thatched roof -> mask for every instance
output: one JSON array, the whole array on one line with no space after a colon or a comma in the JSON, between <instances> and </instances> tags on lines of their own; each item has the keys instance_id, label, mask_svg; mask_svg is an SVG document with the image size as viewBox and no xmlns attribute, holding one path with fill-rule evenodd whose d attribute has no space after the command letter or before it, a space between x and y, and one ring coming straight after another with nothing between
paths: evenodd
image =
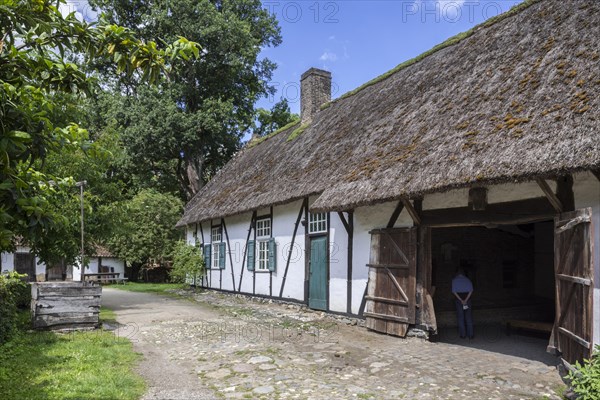
<instances>
[{"instance_id":1,"label":"thatched roof","mask_svg":"<svg viewBox=\"0 0 600 400\"><path fill-rule=\"evenodd\" d=\"M106 247L102 245L98 244L93 244L94 250L93 254L90 256L94 257L98 257L115 258L115 257L110 250Z\"/></svg>"},{"instance_id":2,"label":"thatched roof","mask_svg":"<svg viewBox=\"0 0 600 400\"><path fill-rule=\"evenodd\" d=\"M600 168L600 2L593 0L566 2L562 0L542 0L522 7L521 11L476 29L457 43L434 52L421 60L332 103L316 115L311 125L293 140L287 139L299 126L290 128L254 146L247 146L210 182L189 203L179 225L232 215L313 195L320 195L312 207L316 210L348 210L356 207L404 197L413 197L475 184L528 180L535 177Z\"/></svg>"}]
</instances>

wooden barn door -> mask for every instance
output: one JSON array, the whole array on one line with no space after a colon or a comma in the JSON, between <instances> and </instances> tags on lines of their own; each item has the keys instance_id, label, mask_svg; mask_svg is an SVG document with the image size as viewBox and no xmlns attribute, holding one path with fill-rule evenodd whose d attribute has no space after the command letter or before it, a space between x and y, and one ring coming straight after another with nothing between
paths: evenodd
<instances>
[{"instance_id":1,"label":"wooden barn door","mask_svg":"<svg viewBox=\"0 0 600 400\"><path fill-rule=\"evenodd\" d=\"M35 256L30 253L15 253L14 257L14 261L15 271L21 274L28 274L28 281L35 283L36 279Z\"/></svg>"},{"instance_id":2,"label":"wooden barn door","mask_svg":"<svg viewBox=\"0 0 600 400\"><path fill-rule=\"evenodd\" d=\"M367 328L380 332L405 337L409 324L415 324L416 298L416 271L417 231L414 227L409 229L391 229L371 231L371 250L369 268L369 276L366 300L366 306L364 314Z\"/></svg>"},{"instance_id":3,"label":"wooden barn door","mask_svg":"<svg viewBox=\"0 0 600 400\"><path fill-rule=\"evenodd\" d=\"M555 263L556 285L556 318L550 344L549 349L558 351L564 360L571 364L590 357L593 344L593 256L592 252L593 246L592 208L562 214L555 219Z\"/></svg>"}]
</instances>

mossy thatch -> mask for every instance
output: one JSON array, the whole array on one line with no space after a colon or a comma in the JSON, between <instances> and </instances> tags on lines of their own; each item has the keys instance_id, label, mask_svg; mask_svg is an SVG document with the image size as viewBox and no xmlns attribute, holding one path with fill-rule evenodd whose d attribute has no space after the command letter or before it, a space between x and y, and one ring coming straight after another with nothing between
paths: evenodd
<instances>
[{"instance_id":1,"label":"mossy thatch","mask_svg":"<svg viewBox=\"0 0 600 400\"><path fill-rule=\"evenodd\" d=\"M310 125L311 124L303 124L297 128L288 136L286 140L288 141L292 141L293 140L300 136Z\"/></svg>"},{"instance_id":2,"label":"mossy thatch","mask_svg":"<svg viewBox=\"0 0 600 400\"><path fill-rule=\"evenodd\" d=\"M247 148L251 148L287 130L299 124L300 120L299 118L298 118L284 126L271 133L261 137L255 138L249 141L246 146Z\"/></svg>"},{"instance_id":3,"label":"mossy thatch","mask_svg":"<svg viewBox=\"0 0 600 400\"><path fill-rule=\"evenodd\" d=\"M332 104L315 115L310 125L293 140L288 141L292 127L259 146L245 148L190 202L179 225L237 214L314 195L319 196L310 208L321 211L346 210L407 196L412 197L471 185L531 180L536 177L600 168L600 49L600 2L593 0L570 2L559 0L542 0L528 3L477 29L454 44L443 48Z\"/></svg>"}]
</instances>

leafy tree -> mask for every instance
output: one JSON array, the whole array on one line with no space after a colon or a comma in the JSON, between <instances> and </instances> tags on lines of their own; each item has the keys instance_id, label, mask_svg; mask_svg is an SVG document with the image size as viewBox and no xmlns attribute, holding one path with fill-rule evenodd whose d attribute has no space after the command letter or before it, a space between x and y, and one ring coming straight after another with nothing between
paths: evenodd
<instances>
[{"instance_id":1,"label":"leafy tree","mask_svg":"<svg viewBox=\"0 0 600 400\"><path fill-rule=\"evenodd\" d=\"M122 151L118 141L118 136L115 132L108 130L95 137L86 147L66 147L60 153L52 152L46 157L43 170L47 175L72 177L72 181L86 181L84 196L85 234L85 254L93 254L95 243L105 243L112 233L108 228L111 216L103 212L109 204L126 199L128 195L125 183L111 175L111 167ZM81 251L80 200L79 188L68 185L55 191L48 198L50 211L61 218L62 223L52 225L52 235L43 235L31 243L35 253L47 262L52 263L62 261L72 264Z\"/></svg>"},{"instance_id":2,"label":"leafy tree","mask_svg":"<svg viewBox=\"0 0 600 400\"><path fill-rule=\"evenodd\" d=\"M199 248L195 246L189 245L181 239L175 246L173 257L173 268L170 275L172 281L182 283L189 283L195 285L201 281L205 271L205 262Z\"/></svg>"},{"instance_id":3,"label":"leafy tree","mask_svg":"<svg viewBox=\"0 0 600 400\"><path fill-rule=\"evenodd\" d=\"M69 147L85 146L88 140L87 132L78 125L69 112L77 101L93 91L97 83L74 63L67 60L73 57L85 64L97 59L110 60L116 71L124 76L136 75L137 79L155 82L162 73L168 73L172 68L169 61L181 57L187 59L199 53L196 45L182 38L175 38L172 44L160 43L140 39L130 30L102 20L96 24L78 21L73 14L64 17L58 8L65 0L0 0L0 249L9 249L16 234L21 234L32 243L50 234L53 228L64 221L52 208L50 199L62 186L73 184L72 180L48 176L41 171L42 162L51 152L59 152ZM52 177L59 187L46 184Z\"/></svg>"},{"instance_id":4,"label":"leafy tree","mask_svg":"<svg viewBox=\"0 0 600 400\"><path fill-rule=\"evenodd\" d=\"M180 217L183 210L182 201L174 195L164 194L151 189L144 189L130 200L113 203L105 207L104 214L112 216L111 221L104 226L112 232L112 236L107 240L107 244L117 256L137 265L152 264L164 265L170 262L176 244L182 233L175 229L175 225Z\"/></svg>"},{"instance_id":5,"label":"leafy tree","mask_svg":"<svg viewBox=\"0 0 600 400\"><path fill-rule=\"evenodd\" d=\"M289 124L294 121L299 119L299 116L291 113L288 103L286 99L282 99L281 101L274 105L271 110L260 108L257 111L256 123L253 129L253 136L265 136Z\"/></svg>"},{"instance_id":6,"label":"leafy tree","mask_svg":"<svg viewBox=\"0 0 600 400\"><path fill-rule=\"evenodd\" d=\"M182 36L199 43L202 49L202 57L177 65L169 82L164 82L156 90L140 85L136 76L118 80L116 92L120 125L124 128L122 137L129 159L123 167L141 183L162 190L172 190L175 183L183 199L192 197L218 169L239 149L241 138L252 126L255 115L254 105L259 98L273 93L274 89L269 84L275 64L266 58L260 59L259 54L263 47L276 46L282 41L275 17L262 7L260 0L92 0L91 4L103 10L110 21L128 27L141 37L149 40L159 36L170 41ZM111 67L104 67L104 71L110 71Z\"/></svg>"}]
</instances>

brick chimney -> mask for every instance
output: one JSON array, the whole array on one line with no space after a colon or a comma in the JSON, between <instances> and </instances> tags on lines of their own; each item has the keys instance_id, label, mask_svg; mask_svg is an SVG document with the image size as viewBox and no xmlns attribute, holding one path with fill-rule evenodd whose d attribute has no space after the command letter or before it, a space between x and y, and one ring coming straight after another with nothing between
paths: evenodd
<instances>
[{"instance_id":1,"label":"brick chimney","mask_svg":"<svg viewBox=\"0 0 600 400\"><path fill-rule=\"evenodd\" d=\"M301 123L304 124L311 122L315 114L320 111L320 106L325 103L329 102L331 99L331 73L327 71L315 68L311 68L301 76Z\"/></svg>"}]
</instances>

